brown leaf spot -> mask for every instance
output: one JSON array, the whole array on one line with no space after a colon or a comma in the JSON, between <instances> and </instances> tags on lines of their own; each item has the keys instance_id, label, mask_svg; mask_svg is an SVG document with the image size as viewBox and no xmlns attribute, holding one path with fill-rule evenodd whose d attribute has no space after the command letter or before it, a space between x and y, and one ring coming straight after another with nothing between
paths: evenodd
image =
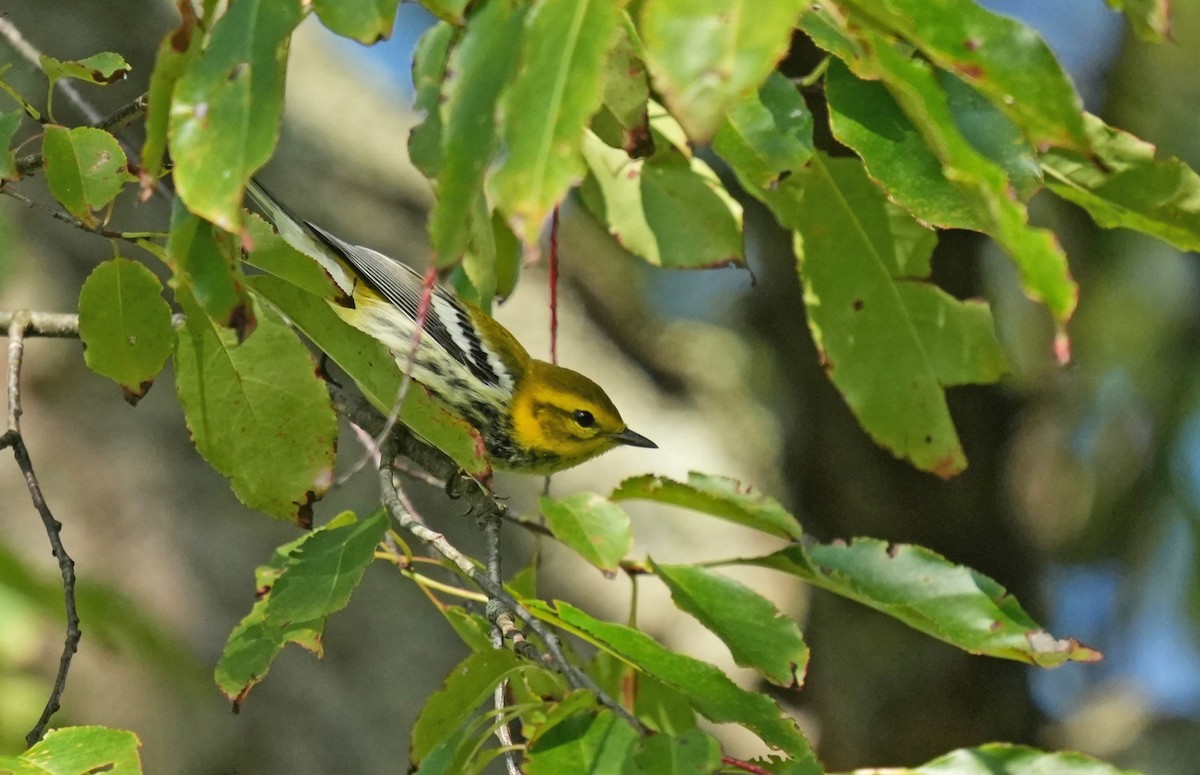
<instances>
[{"instance_id":1,"label":"brown leaf spot","mask_svg":"<svg viewBox=\"0 0 1200 775\"><path fill-rule=\"evenodd\" d=\"M955 459L954 455L946 455L939 459L931 466L930 471L941 478L946 479L952 478L961 472L962 469Z\"/></svg>"},{"instance_id":2,"label":"brown leaf spot","mask_svg":"<svg viewBox=\"0 0 1200 775\"><path fill-rule=\"evenodd\" d=\"M246 301L235 305L225 322L226 327L233 329L236 334L237 341L239 345L255 330L257 322L251 307Z\"/></svg>"},{"instance_id":3,"label":"brown leaf spot","mask_svg":"<svg viewBox=\"0 0 1200 775\"><path fill-rule=\"evenodd\" d=\"M170 38L170 44L173 50L181 53L186 51L189 47L196 20L193 5L189 0L178 0L177 7L182 18L180 26L173 32Z\"/></svg>"},{"instance_id":4,"label":"brown leaf spot","mask_svg":"<svg viewBox=\"0 0 1200 775\"><path fill-rule=\"evenodd\" d=\"M852 304L852 308L854 312L858 312L862 310L865 305L863 299L855 299Z\"/></svg>"},{"instance_id":5,"label":"brown leaf spot","mask_svg":"<svg viewBox=\"0 0 1200 775\"><path fill-rule=\"evenodd\" d=\"M135 388L131 388L130 386L122 385L122 391L125 401L132 406L136 406L137 404L145 395L153 384L153 379L141 383Z\"/></svg>"},{"instance_id":6,"label":"brown leaf spot","mask_svg":"<svg viewBox=\"0 0 1200 775\"><path fill-rule=\"evenodd\" d=\"M296 514L297 523L302 529L311 530L313 525L313 505L318 497L312 490L305 492L305 498L304 502L296 504L298 506Z\"/></svg>"},{"instance_id":7,"label":"brown leaf spot","mask_svg":"<svg viewBox=\"0 0 1200 775\"><path fill-rule=\"evenodd\" d=\"M963 46L968 51L975 51L979 49L981 45L981 41L976 38L969 38L965 40Z\"/></svg>"},{"instance_id":8,"label":"brown leaf spot","mask_svg":"<svg viewBox=\"0 0 1200 775\"><path fill-rule=\"evenodd\" d=\"M983 69L980 65L973 63L961 63L955 65L955 70L966 78L974 80L978 80L983 78L985 74Z\"/></svg>"}]
</instances>

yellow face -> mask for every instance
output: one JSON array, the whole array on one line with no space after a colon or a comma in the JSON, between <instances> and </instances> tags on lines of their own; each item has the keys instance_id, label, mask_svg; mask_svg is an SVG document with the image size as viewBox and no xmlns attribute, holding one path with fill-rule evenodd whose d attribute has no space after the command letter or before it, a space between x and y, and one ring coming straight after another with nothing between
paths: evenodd
<instances>
[{"instance_id":1,"label":"yellow face","mask_svg":"<svg viewBox=\"0 0 1200 775\"><path fill-rule=\"evenodd\" d=\"M653 447L653 443L628 429L615 406L598 385L579 373L534 359L518 386L512 406L512 422L514 439L519 447L542 459L535 465L540 471L551 471L571 467L607 451L620 444Z\"/></svg>"}]
</instances>

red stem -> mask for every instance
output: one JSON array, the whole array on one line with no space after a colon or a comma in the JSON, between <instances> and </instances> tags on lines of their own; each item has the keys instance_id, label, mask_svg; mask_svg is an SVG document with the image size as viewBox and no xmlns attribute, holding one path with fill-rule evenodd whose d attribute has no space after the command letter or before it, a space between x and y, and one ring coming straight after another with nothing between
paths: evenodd
<instances>
[{"instance_id":1,"label":"red stem","mask_svg":"<svg viewBox=\"0 0 1200 775\"><path fill-rule=\"evenodd\" d=\"M722 764L733 767L755 775L773 775L769 771L753 763L741 760L728 756L722 756Z\"/></svg>"},{"instance_id":2,"label":"red stem","mask_svg":"<svg viewBox=\"0 0 1200 775\"><path fill-rule=\"evenodd\" d=\"M557 306L557 289L559 276L558 259L558 242L559 208L555 207L552 213L550 236L549 269L550 311L550 354L552 363L557 365L557 331L558 327Z\"/></svg>"}]
</instances>

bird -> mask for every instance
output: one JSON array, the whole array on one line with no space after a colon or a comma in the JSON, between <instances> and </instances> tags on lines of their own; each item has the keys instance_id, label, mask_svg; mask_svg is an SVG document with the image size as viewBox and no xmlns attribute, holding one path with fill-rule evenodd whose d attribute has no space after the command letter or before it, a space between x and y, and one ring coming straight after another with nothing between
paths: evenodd
<instances>
[{"instance_id":1,"label":"bird","mask_svg":"<svg viewBox=\"0 0 1200 775\"><path fill-rule=\"evenodd\" d=\"M439 284L427 292L423 276L405 264L373 249L352 244L297 216L256 180L251 178L245 191L287 244L320 263L345 295L327 301L340 319L384 344L404 371L478 430L493 468L542 476L568 469L622 445L657 449L656 443L629 428L604 390L593 380L576 371L531 357L515 336L484 311ZM425 293L429 293L419 342L413 353L413 337Z\"/></svg>"}]
</instances>

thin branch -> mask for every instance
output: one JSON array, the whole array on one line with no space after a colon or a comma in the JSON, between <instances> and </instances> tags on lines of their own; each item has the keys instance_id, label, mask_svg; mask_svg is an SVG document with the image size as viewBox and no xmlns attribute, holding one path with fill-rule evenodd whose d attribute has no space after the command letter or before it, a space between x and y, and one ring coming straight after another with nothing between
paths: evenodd
<instances>
[{"instance_id":1,"label":"thin branch","mask_svg":"<svg viewBox=\"0 0 1200 775\"><path fill-rule=\"evenodd\" d=\"M482 572L475 563L438 533L421 523L409 508L395 481L395 460L402 455L437 479L465 483L460 496L467 500L470 512L498 535L500 520L509 520L533 530L533 523L511 516L506 506L497 500L474 479L460 474L455 463L436 448L422 442L398 424L382 442L379 476L383 504L399 527L432 547L489 596L489 609L496 609L491 618L520 655L545 663L561 672L572 687L590 690L601 704L614 711L642 735L650 734L647 728L625 708L605 693L589 676L569 662L555 633L504 590L500 576L499 555L489 552L488 572ZM37 312L0 312L0 324L6 323L9 336L23 342L25 336L78 337L77 315ZM387 421L362 397L330 382L329 389L335 410L349 421L374 434L383 431ZM47 510L42 514L54 527L52 542L66 581L70 578L68 642L78 644L78 619L74 614L73 565L58 541L58 525ZM549 653L543 658L513 622L513 615L541 639ZM19 433L11 430L0 438L0 448L13 444L12 436L23 451ZM10 397L13 382L10 341ZM34 502L44 505L39 489ZM19 394L15 403L9 401L19 414ZM65 669L60 669L61 681L65 681ZM65 664L69 664L69 655L64 651ZM56 711L58 696L52 696ZM18 374L20 357L16 359Z\"/></svg>"},{"instance_id":2,"label":"thin branch","mask_svg":"<svg viewBox=\"0 0 1200 775\"><path fill-rule=\"evenodd\" d=\"M494 581L481 571L471 559L451 544L443 535L417 523L406 511L397 492L392 461L403 450L400 441L394 433L386 439L383 446L383 461L379 470L379 479L383 504L399 527L428 544L458 567L460 571L491 598L491 603L512 613L539 637L548 650L549 663L562 673L572 688L582 688L592 692L600 703L611 709L642 735L650 734L648 729L626 709L610 697L585 673L569 663L556 634L505 591L502 585ZM426 446L408 434L407 438L418 446Z\"/></svg>"},{"instance_id":3,"label":"thin branch","mask_svg":"<svg viewBox=\"0 0 1200 775\"><path fill-rule=\"evenodd\" d=\"M11 446L17 464L22 473L33 504L44 524L54 555L58 562L63 581L65 608L67 624L64 645L53 687L38 721L26 736L27 746L31 747L41 739L52 715L58 711L73 656L77 650L81 634L76 606L74 562L67 553L61 540L61 524L55 519L44 498L20 430L21 405L20 376L26 334L32 326L33 313L20 311L7 315L8 353L7 396L7 430L0 438L0 449ZM55 330L61 331L62 320L57 318Z\"/></svg>"},{"instance_id":4,"label":"thin branch","mask_svg":"<svg viewBox=\"0 0 1200 775\"><path fill-rule=\"evenodd\" d=\"M500 543L501 529L501 520L495 512L489 512L482 521L485 537L487 556L486 566L489 579L498 585L502 585L502 556ZM509 722L503 720L496 728L496 736L503 750L505 765L509 775L521 775L513 744L512 730ZM505 630L509 628L516 629L508 611L499 611L493 626L491 640L494 649L502 649L504 645ZM498 718L503 718L509 685L507 680L503 680L497 686L494 692L494 704Z\"/></svg>"},{"instance_id":5,"label":"thin branch","mask_svg":"<svg viewBox=\"0 0 1200 775\"><path fill-rule=\"evenodd\" d=\"M40 72L41 68L41 52L34 46L28 42L12 22L5 16L0 16L0 34L13 48L16 52ZM69 79L59 79L56 83L57 88L61 90L91 124L99 123L104 116L90 104L75 87Z\"/></svg>"},{"instance_id":6,"label":"thin branch","mask_svg":"<svg viewBox=\"0 0 1200 775\"><path fill-rule=\"evenodd\" d=\"M140 246L140 242L146 237L146 233L131 234L88 225L79 219L65 212L34 200L16 191L10 186L0 186L0 192L17 200L32 208L37 208L49 213L51 217L64 222L84 231L90 232L109 239L116 239Z\"/></svg>"}]
</instances>

